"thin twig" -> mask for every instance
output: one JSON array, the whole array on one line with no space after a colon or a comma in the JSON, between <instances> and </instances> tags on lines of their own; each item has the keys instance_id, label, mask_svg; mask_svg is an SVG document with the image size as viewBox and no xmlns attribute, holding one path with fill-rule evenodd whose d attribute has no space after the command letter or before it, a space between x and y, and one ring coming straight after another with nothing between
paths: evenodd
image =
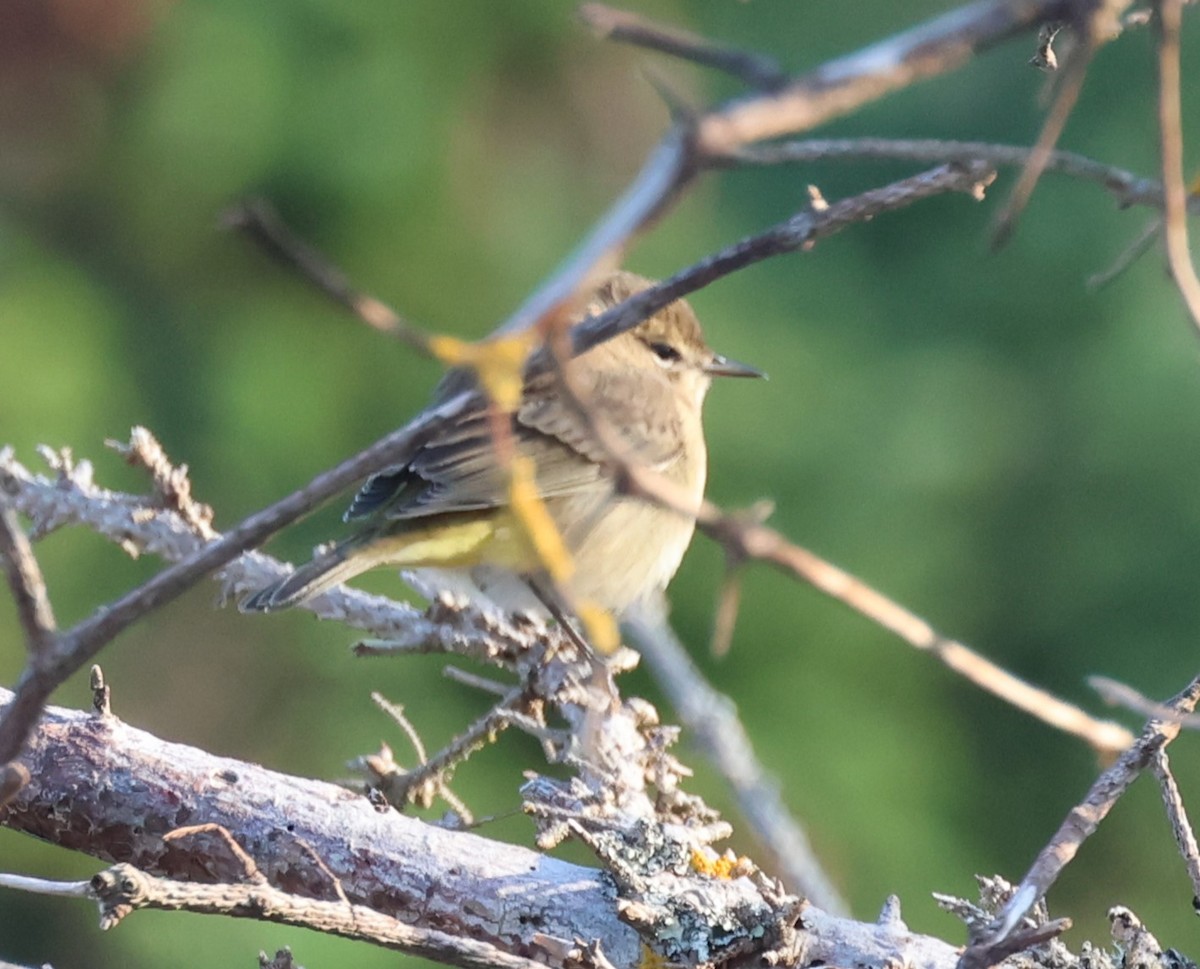
<instances>
[{"instance_id":1,"label":"thin twig","mask_svg":"<svg viewBox=\"0 0 1200 969\"><path fill-rule=\"evenodd\" d=\"M809 139L740 148L724 159L729 165L772 165L837 160L884 160L938 163L980 161L999 167L1026 166L1034 150L1029 147L986 142L931 139L852 138L848 139ZM1162 209L1164 204L1163 183L1070 151L1055 149L1046 156L1045 171L1097 184L1111 193L1122 208L1134 206ZM1200 196L1187 199L1192 214L1200 214Z\"/></svg>"},{"instance_id":2,"label":"thin twig","mask_svg":"<svg viewBox=\"0 0 1200 969\"><path fill-rule=\"evenodd\" d=\"M101 928L110 929L137 909L155 909L248 918L308 928L324 933L357 940L470 969L541 969L542 964L507 952L491 944L434 930L412 926L361 905L299 897L265 884L202 884L176 881L152 876L128 864L118 864L95 875L89 882L53 882L8 875L0 876L0 884L38 893L92 898L99 905Z\"/></svg>"},{"instance_id":3,"label":"thin twig","mask_svg":"<svg viewBox=\"0 0 1200 969\"><path fill-rule=\"evenodd\" d=\"M1093 28L1089 27L1087 33L1073 49L1060 81L1059 89L1036 142L1007 201L1000 210L994 222L992 242L993 248L999 249L1007 243L1015 230L1016 223L1029 200L1048 163L1050 157L1082 90L1087 71L1097 47Z\"/></svg>"},{"instance_id":4,"label":"thin twig","mask_svg":"<svg viewBox=\"0 0 1200 969\"><path fill-rule=\"evenodd\" d=\"M1137 237L1124 248L1107 268L1090 275L1084 283L1092 293L1106 286L1130 268L1137 259L1149 250L1162 233L1163 225L1162 217L1158 216L1150 220ZM1194 196L1195 201L1200 203L1200 196Z\"/></svg>"},{"instance_id":5,"label":"thin twig","mask_svg":"<svg viewBox=\"0 0 1200 969\"><path fill-rule=\"evenodd\" d=\"M1193 908L1200 908L1200 853L1193 828L1189 820L1178 785L1171 770L1167 751L1161 748L1154 753L1152 767L1160 785L1161 794L1174 837L1193 889Z\"/></svg>"},{"instance_id":6,"label":"thin twig","mask_svg":"<svg viewBox=\"0 0 1200 969\"><path fill-rule=\"evenodd\" d=\"M445 666L442 672L446 678L465 686L476 689L494 696L504 696L508 691L511 685L452 666Z\"/></svg>"},{"instance_id":7,"label":"thin twig","mask_svg":"<svg viewBox=\"0 0 1200 969\"><path fill-rule=\"evenodd\" d=\"M209 541L217 536L212 526L213 512L212 507L194 500L187 466L173 464L154 435L144 427L136 426L132 429L129 444L111 440L106 441L107 446L123 456L129 464L143 468L150 474L159 500L178 514L199 537Z\"/></svg>"},{"instance_id":8,"label":"thin twig","mask_svg":"<svg viewBox=\"0 0 1200 969\"><path fill-rule=\"evenodd\" d=\"M245 881L257 884L266 884L267 879L255 861L235 839L229 829L220 824L210 822L176 828L162 835L162 841L167 842L194 838L198 835L205 834L215 835L232 859L241 867L241 876Z\"/></svg>"},{"instance_id":9,"label":"thin twig","mask_svg":"<svg viewBox=\"0 0 1200 969\"><path fill-rule=\"evenodd\" d=\"M600 3L584 3L579 7L578 16L600 37L651 49L719 70L738 78L751 87L770 91L778 89L788 81L788 77L773 59L764 55L715 43L688 31L672 26L654 22L645 17Z\"/></svg>"},{"instance_id":10,"label":"thin twig","mask_svg":"<svg viewBox=\"0 0 1200 969\"><path fill-rule=\"evenodd\" d=\"M804 829L789 813L780 796L779 783L764 770L729 698L712 688L689 658L686 650L661 616L650 616L643 610L627 614L627 630L677 713L731 789L742 812L788 883L816 905L832 913L846 913L849 907L818 860Z\"/></svg>"},{"instance_id":11,"label":"thin twig","mask_svg":"<svg viewBox=\"0 0 1200 969\"><path fill-rule=\"evenodd\" d=\"M828 62L770 94L738 99L698 120L696 141L702 157L720 156L749 143L803 132L916 82L960 68L976 54L1019 33L1036 28L1046 21L1065 19L1074 5L1067 0L1033 0L1017 3L1006 0L987 0L960 7L860 50Z\"/></svg>"},{"instance_id":12,"label":"thin twig","mask_svg":"<svg viewBox=\"0 0 1200 969\"><path fill-rule=\"evenodd\" d=\"M55 643L56 623L43 576L28 540L13 509L4 498L0 495L0 557L3 561L7 579L25 635L28 651L32 662L38 662L52 653ZM8 760L16 754L0 755L0 762Z\"/></svg>"},{"instance_id":13,"label":"thin twig","mask_svg":"<svg viewBox=\"0 0 1200 969\"><path fill-rule=\"evenodd\" d=\"M444 786L446 774L486 745L495 734L509 725L508 718L526 694L527 687L523 684L513 688L485 714L469 726L445 747L427 759L421 755L419 765L411 770L396 769L379 777L381 787L390 804L399 805L414 803L418 798L418 793L431 782L439 795Z\"/></svg>"},{"instance_id":14,"label":"thin twig","mask_svg":"<svg viewBox=\"0 0 1200 969\"><path fill-rule=\"evenodd\" d=\"M572 327L573 353L578 354L632 327L665 306L741 268L780 254L810 250L817 242L850 226L946 192L960 192L978 199L994 177L994 171L985 164L974 162L963 165L952 163L822 206L809 206L763 232L748 237L705 258L657 284L639 292L622 303Z\"/></svg>"},{"instance_id":15,"label":"thin twig","mask_svg":"<svg viewBox=\"0 0 1200 969\"><path fill-rule=\"evenodd\" d=\"M1200 714L1180 714L1167 705L1152 700L1130 686L1121 682L1098 675L1087 677L1087 683L1108 704L1125 708L1144 717L1177 724L1185 729L1200 729Z\"/></svg>"},{"instance_id":16,"label":"thin twig","mask_svg":"<svg viewBox=\"0 0 1200 969\"><path fill-rule=\"evenodd\" d=\"M1164 232L1168 262L1172 275L1195 327L1200 331L1200 284L1190 252L1187 223L1188 194L1184 179L1180 79L1180 33L1183 0L1158 0L1159 96L1158 107L1164 191L1165 195Z\"/></svg>"},{"instance_id":17,"label":"thin twig","mask_svg":"<svg viewBox=\"0 0 1200 969\"><path fill-rule=\"evenodd\" d=\"M332 300L375 329L400 340L429 356L429 337L381 301L354 288L344 274L313 247L304 242L284 221L267 200L251 197L225 211L220 218L222 226L240 231L288 268L295 270Z\"/></svg>"},{"instance_id":18,"label":"thin twig","mask_svg":"<svg viewBox=\"0 0 1200 969\"><path fill-rule=\"evenodd\" d=\"M1030 869L997 919L995 930L982 942L967 949L959 964L960 969L993 965L992 952L1019 927L1029 910L1044 896L1076 854L1084 841L1093 833L1119 799L1142 771L1152 764L1155 753L1176 737L1181 729L1178 724L1154 719L1148 722L1135 744L1128 749L1094 782L1083 801L1071 810L1056 833L1038 855ZM1192 712L1200 698L1200 675L1166 705L1176 714Z\"/></svg>"},{"instance_id":19,"label":"thin twig","mask_svg":"<svg viewBox=\"0 0 1200 969\"><path fill-rule=\"evenodd\" d=\"M599 280L607 270L616 268L620 262L620 256L630 239L662 214L696 172L692 132L687 125L680 123L673 126L647 159L637 177L610 208L577 248L495 332L510 333L526 329L538 321L553 318L556 308L566 304L587 287L588 279Z\"/></svg>"},{"instance_id":20,"label":"thin twig","mask_svg":"<svg viewBox=\"0 0 1200 969\"><path fill-rule=\"evenodd\" d=\"M393 703L377 691L372 691L371 700L398 725L405 734L416 756L418 763L424 764L427 760L426 748L415 727L405 714L401 705Z\"/></svg>"}]
</instances>

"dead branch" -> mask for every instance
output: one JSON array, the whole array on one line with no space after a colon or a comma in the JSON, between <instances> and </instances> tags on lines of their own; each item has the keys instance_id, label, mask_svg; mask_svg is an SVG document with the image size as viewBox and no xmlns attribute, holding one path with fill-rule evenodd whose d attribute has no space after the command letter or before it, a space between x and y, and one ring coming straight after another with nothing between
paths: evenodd
<instances>
[{"instance_id":1,"label":"dead branch","mask_svg":"<svg viewBox=\"0 0 1200 969\"><path fill-rule=\"evenodd\" d=\"M401 938L431 940L440 932L453 941L445 957L457 965L454 951L499 952L552 967L578 966L579 939L600 945L612 966L641 965L640 937L617 915L611 883L601 871L563 862L517 846L429 825L391 811L380 812L369 800L335 785L278 774L253 764L217 757L184 745L165 742L118 720L48 707L22 759L33 779L2 815L5 825L109 862L121 857L134 884L155 885L170 906L233 914L287 913L291 922L322 930L328 922L379 945ZM907 965L929 969L952 969L960 950L945 941L911 932L892 903L875 923L860 923L808 906L802 910L788 958L773 959L772 965ZM198 839L165 839L182 817L225 829L269 885L256 896L244 883L247 865L228 851L212 851ZM738 900L738 883L693 870L675 888L708 906L714 919ZM57 890L68 896L84 896L90 883L60 884L7 876L1 882L30 891ZM566 823L593 828L593 838L603 837L604 825L587 813ZM625 918L638 918L639 907L626 904ZM12 693L0 690L0 707L12 701Z\"/></svg>"},{"instance_id":2,"label":"dead branch","mask_svg":"<svg viewBox=\"0 0 1200 969\"><path fill-rule=\"evenodd\" d=\"M700 119L697 126L697 142L703 157L719 157L752 142L803 132L916 82L958 69L977 54L1021 32L1036 30L1043 22L1069 19L1077 4L1052 0L990 0L961 7L861 50L829 62L797 78L778 92L739 99Z\"/></svg>"},{"instance_id":3,"label":"dead branch","mask_svg":"<svg viewBox=\"0 0 1200 969\"><path fill-rule=\"evenodd\" d=\"M1193 888L1193 908L1200 908L1200 851L1193 828L1189 820L1178 785L1171 769L1168 755L1165 749L1160 747L1154 754L1152 766L1159 783L1162 797L1172 832Z\"/></svg>"},{"instance_id":4,"label":"dead branch","mask_svg":"<svg viewBox=\"0 0 1200 969\"><path fill-rule=\"evenodd\" d=\"M808 139L739 149L728 158L731 165L770 165L837 160L891 160L923 163L982 162L997 167L1018 167L1028 164L1033 148L993 143L936 139L853 138L849 139ZM1046 156L1044 171L1097 184L1112 194L1120 208L1138 206L1162 210L1164 203L1162 182L1069 151L1054 149ZM1200 197L1191 196L1188 200L1189 211L1200 215Z\"/></svg>"},{"instance_id":5,"label":"dead branch","mask_svg":"<svg viewBox=\"0 0 1200 969\"><path fill-rule=\"evenodd\" d=\"M966 950L960 964L961 969L978 969L995 964L994 953L1019 926L1033 905L1043 898L1085 841L1098 827L1121 796L1144 769L1151 765L1156 753L1172 741L1182 730L1178 723L1150 720L1135 744L1123 753L1093 784L1084 800L1070 811L1059 829L1043 849L984 939ZM1174 713L1191 713L1200 699L1200 677L1196 677L1180 694L1167 703Z\"/></svg>"}]
</instances>

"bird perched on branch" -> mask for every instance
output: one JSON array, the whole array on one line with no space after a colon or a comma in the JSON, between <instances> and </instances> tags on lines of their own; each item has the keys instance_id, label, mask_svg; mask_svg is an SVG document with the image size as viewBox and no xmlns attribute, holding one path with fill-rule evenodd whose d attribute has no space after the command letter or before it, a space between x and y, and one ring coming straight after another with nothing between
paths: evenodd
<instances>
[{"instance_id":1,"label":"bird perched on branch","mask_svg":"<svg viewBox=\"0 0 1200 969\"><path fill-rule=\"evenodd\" d=\"M701 412L712 376L762 377L760 371L722 357L707 346L694 312L683 300L670 304L639 325L569 360L565 366L575 400L564 391L563 376L543 354L526 365L519 404L510 417L512 453L502 458L488 401L482 393L471 407L416 446L407 460L369 477L344 516L346 521L361 523L360 531L319 551L312 561L241 603L244 611L272 611L290 607L378 565L424 572L428 584L510 612L573 612L585 603L618 615L633 603L665 589L678 567L695 528L690 516L619 490L613 461L625 460L655 470L698 504L704 490L707 461ZM623 270L608 277L590 298L585 314L597 315L652 284ZM553 524L551 539L566 553L566 568L552 569L536 530ZM516 489L517 465L532 469L534 524ZM613 448L599 440L597 425L608 429Z\"/></svg>"}]
</instances>

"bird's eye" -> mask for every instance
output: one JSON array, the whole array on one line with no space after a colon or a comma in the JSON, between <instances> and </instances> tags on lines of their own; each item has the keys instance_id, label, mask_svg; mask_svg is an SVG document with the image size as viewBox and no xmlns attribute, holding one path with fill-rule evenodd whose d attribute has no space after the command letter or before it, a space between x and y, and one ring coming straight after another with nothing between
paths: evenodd
<instances>
[{"instance_id":1,"label":"bird's eye","mask_svg":"<svg viewBox=\"0 0 1200 969\"><path fill-rule=\"evenodd\" d=\"M662 342L652 342L648 345L652 351L660 361L667 364L677 362L681 359L681 355L678 349L668 343Z\"/></svg>"}]
</instances>

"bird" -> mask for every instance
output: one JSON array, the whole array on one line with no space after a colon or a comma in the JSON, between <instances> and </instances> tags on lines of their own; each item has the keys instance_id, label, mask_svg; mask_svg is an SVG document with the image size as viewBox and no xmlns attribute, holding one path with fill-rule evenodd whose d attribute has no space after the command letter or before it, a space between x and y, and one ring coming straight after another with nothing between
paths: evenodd
<instances>
[{"instance_id":1,"label":"bird","mask_svg":"<svg viewBox=\"0 0 1200 969\"><path fill-rule=\"evenodd\" d=\"M532 467L537 492L573 564L568 579L554 587L510 506L511 468L499 457L487 399L478 393L466 410L417 445L407 458L368 477L343 517L359 530L318 550L311 561L241 602L242 612L273 612L299 604L372 568L384 565L418 573L424 586L462 596L482 607L559 618L575 604L589 603L619 618L630 606L663 592L678 569L696 526L693 518L621 490L612 466L612 452L598 440L592 422L564 397L561 378L543 355L534 355L524 369L520 403L509 417L515 450ZM693 309L681 298L637 325L566 362L572 385L591 410L615 435L627 458L654 470L699 503L705 487L708 464L701 410L713 376L761 377L763 372L715 353L707 344ZM595 316L652 285L649 279L620 269L607 276L590 295L582 316ZM450 371L442 381L462 386L462 372Z\"/></svg>"}]
</instances>

